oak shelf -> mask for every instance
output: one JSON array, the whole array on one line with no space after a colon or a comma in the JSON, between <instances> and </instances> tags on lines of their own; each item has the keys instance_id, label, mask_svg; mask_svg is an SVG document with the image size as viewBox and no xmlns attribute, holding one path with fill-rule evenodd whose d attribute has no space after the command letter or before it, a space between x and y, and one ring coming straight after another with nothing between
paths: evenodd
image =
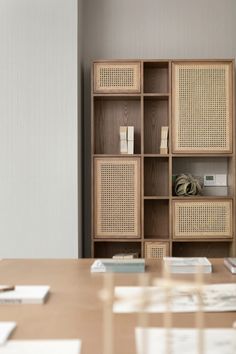
<instances>
[{"instance_id":1,"label":"oak shelf","mask_svg":"<svg viewBox=\"0 0 236 354\"><path fill-rule=\"evenodd\" d=\"M92 175L91 192L92 204L91 208L92 220L91 230L92 248L92 257L110 257L118 253L137 253L142 257L148 257L145 250L153 248L159 254L177 256L191 256L224 257L236 255L235 229L235 207L236 203L235 170L235 132L231 133L235 128L234 117L234 62L230 60L157 60L115 60L95 61L93 66L98 63L110 66L115 66L110 76L108 71L103 78L93 71L91 88L96 81L103 80L102 84L107 85L107 90L103 88L101 93L92 89L91 100L91 148L92 162L91 167ZM229 71L232 75L232 80L229 85L229 109L230 129L227 128L230 148L226 151L214 150L197 151L189 149L183 151L176 148L178 142L176 113L177 87L179 79L186 79L185 75L174 76L179 65L182 68L201 65L208 67L219 64L229 66ZM221 206L221 202L229 205L232 238L208 237L200 238L191 236L175 238L176 219L175 208L179 201L185 206L190 202L206 203L206 208L217 202L217 208ZM186 173L202 177L206 174L226 174L228 178L228 185L224 187L204 187L202 195L195 196L181 197L174 195L173 185L173 177L182 173ZM118 236L114 233L104 236L96 235L97 211L99 201L110 204L112 200L115 206L111 205L112 217L105 218L104 224L106 229L111 224L114 229L125 226L133 218L131 224L135 220L136 230L133 234L125 231ZM120 142L119 132L120 126L134 126L134 155L120 154ZM120 160L123 164L112 176L121 174L125 181L117 187L119 194L116 197L116 187L111 182L110 169L113 163L118 164ZM168 149L168 154L160 154L161 134L161 126L169 126ZM97 159L111 162L111 166L106 171L96 172L94 163ZM102 172L105 181L106 195L103 202L102 186L96 182ZM195 214L189 219L196 217L196 225L200 223L207 224L195 210ZM129 169L133 162L137 165L137 171ZM188 123L181 125L180 133L183 132ZM130 192L130 202L123 197ZM194 140L194 129L188 138ZM134 182L139 184L134 193L133 188ZM116 225L117 219L122 220L123 225ZM123 212L123 216L118 218L115 214ZM128 171L127 177L124 178L124 171ZM117 84L117 92L113 89ZM217 129L212 128L217 135ZM108 80L115 80L112 84ZM127 84L126 88L122 87Z\"/></svg>"}]
</instances>

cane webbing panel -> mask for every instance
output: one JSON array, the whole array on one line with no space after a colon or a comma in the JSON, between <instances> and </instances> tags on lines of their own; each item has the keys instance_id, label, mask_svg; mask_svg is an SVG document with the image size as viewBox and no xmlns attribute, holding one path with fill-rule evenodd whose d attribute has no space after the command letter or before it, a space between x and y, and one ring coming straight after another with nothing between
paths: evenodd
<instances>
[{"instance_id":1,"label":"cane webbing panel","mask_svg":"<svg viewBox=\"0 0 236 354\"><path fill-rule=\"evenodd\" d=\"M98 93L125 93L140 92L140 63L137 62L133 63L94 63L94 91Z\"/></svg>"},{"instance_id":2,"label":"cane webbing panel","mask_svg":"<svg viewBox=\"0 0 236 354\"><path fill-rule=\"evenodd\" d=\"M173 124L173 152L223 152L231 152L232 114L231 76L230 63L185 63L177 64L173 64Z\"/></svg>"},{"instance_id":3,"label":"cane webbing panel","mask_svg":"<svg viewBox=\"0 0 236 354\"><path fill-rule=\"evenodd\" d=\"M156 242L145 242L145 258L148 259L161 259L164 257L169 255L168 249L168 245L166 243Z\"/></svg>"},{"instance_id":4,"label":"cane webbing panel","mask_svg":"<svg viewBox=\"0 0 236 354\"><path fill-rule=\"evenodd\" d=\"M95 188L94 192L95 200L95 228L94 226L95 237L99 238L120 237L139 237L140 203L140 183L139 179L140 169L140 162L138 158L127 159L119 158L102 158L100 159L95 159Z\"/></svg>"},{"instance_id":5,"label":"cane webbing panel","mask_svg":"<svg viewBox=\"0 0 236 354\"><path fill-rule=\"evenodd\" d=\"M195 238L232 238L232 200L219 200L217 201L173 201L173 216L174 214L173 227L174 232L173 239L184 238L190 239Z\"/></svg>"}]
</instances>

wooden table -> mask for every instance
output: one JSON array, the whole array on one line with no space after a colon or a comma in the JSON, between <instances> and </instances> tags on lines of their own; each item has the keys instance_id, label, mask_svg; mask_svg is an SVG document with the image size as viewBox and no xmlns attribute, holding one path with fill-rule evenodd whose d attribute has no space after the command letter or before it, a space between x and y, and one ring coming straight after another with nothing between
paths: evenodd
<instances>
[{"instance_id":1,"label":"wooden table","mask_svg":"<svg viewBox=\"0 0 236 354\"><path fill-rule=\"evenodd\" d=\"M102 343L103 333L102 329L103 307L97 293L103 288L103 274L90 274L90 266L93 260L84 259L80 260L0 260L0 284L34 285L50 285L51 289L49 298L44 305L0 305L0 321L17 321L17 328L11 338L16 339L50 339L63 338L67 339L78 338L82 339L82 354L102 354ZM130 354L135 353L134 328L137 324L137 314L116 314L114 318L115 340L115 354ZM223 260L211 260L213 265L213 273L204 275L204 282L209 283L236 283L236 275L232 275L223 265ZM232 327L232 323L236 320L236 312L229 312L225 313L205 313L205 322L207 327ZM194 327L195 323L194 314L188 313L173 314L173 325L177 327ZM115 285L138 285L138 274L114 274ZM161 262L148 263L147 271L153 277L161 274ZM163 314L150 314L149 319L150 325L163 326ZM192 275L174 275L179 279L193 279Z\"/></svg>"}]
</instances>

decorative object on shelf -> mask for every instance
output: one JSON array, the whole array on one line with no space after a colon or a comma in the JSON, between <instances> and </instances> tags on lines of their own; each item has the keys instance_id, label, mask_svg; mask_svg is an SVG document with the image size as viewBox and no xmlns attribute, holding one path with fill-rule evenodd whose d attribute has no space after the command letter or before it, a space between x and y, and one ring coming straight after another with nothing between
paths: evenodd
<instances>
[{"instance_id":1,"label":"decorative object on shelf","mask_svg":"<svg viewBox=\"0 0 236 354\"><path fill-rule=\"evenodd\" d=\"M166 126L162 126L161 129L161 139L160 150L160 154L168 154L168 129L170 129Z\"/></svg>"},{"instance_id":2,"label":"decorative object on shelf","mask_svg":"<svg viewBox=\"0 0 236 354\"><path fill-rule=\"evenodd\" d=\"M199 177L195 177L190 174L182 174L178 176L177 176L175 180L175 194L178 196L188 196L197 195L201 194L202 190L202 185L201 178Z\"/></svg>"},{"instance_id":3,"label":"decorative object on shelf","mask_svg":"<svg viewBox=\"0 0 236 354\"><path fill-rule=\"evenodd\" d=\"M134 154L134 126L121 126L120 129L120 153L123 154Z\"/></svg>"}]
</instances>

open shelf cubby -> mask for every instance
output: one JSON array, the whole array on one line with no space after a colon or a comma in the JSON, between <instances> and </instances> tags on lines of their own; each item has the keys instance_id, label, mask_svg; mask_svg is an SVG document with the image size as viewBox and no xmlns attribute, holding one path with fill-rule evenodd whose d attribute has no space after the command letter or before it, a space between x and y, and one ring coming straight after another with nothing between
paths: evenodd
<instances>
[{"instance_id":1,"label":"open shelf cubby","mask_svg":"<svg viewBox=\"0 0 236 354\"><path fill-rule=\"evenodd\" d=\"M148 239L169 239L169 200L144 200L144 237Z\"/></svg>"},{"instance_id":2,"label":"open shelf cubby","mask_svg":"<svg viewBox=\"0 0 236 354\"><path fill-rule=\"evenodd\" d=\"M169 161L168 157L144 157L144 196L167 196L168 198L169 192Z\"/></svg>"},{"instance_id":3,"label":"open shelf cubby","mask_svg":"<svg viewBox=\"0 0 236 354\"><path fill-rule=\"evenodd\" d=\"M115 255L121 253L138 253L140 257L141 255L141 242L128 242L128 239L127 241L121 242L95 242L94 245L94 257L97 258L101 257L104 258L111 258Z\"/></svg>"},{"instance_id":4,"label":"open shelf cubby","mask_svg":"<svg viewBox=\"0 0 236 354\"><path fill-rule=\"evenodd\" d=\"M112 97L95 97L94 104L94 154L120 154L120 126L134 126L134 154L141 154L141 102L139 97Z\"/></svg>"},{"instance_id":5,"label":"open shelf cubby","mask_svg":"<svg viewBox=\"0 0 236 354\"><path fill-rule=\"evenodd\" d=\"M209 242L205 241L207 242L173 242L172 246L172 250L173 256L180 257L184 256L187 257L202 257L217 258L221 258L230 253L230 242Z\"/></svg>"},{"instance_id":6,"label":"open shelf cubby","mask_svg":"<svg viewBox=\"0 0 236 354\"><path fill-rule=\"evenodd\" d=\"M230 177L230 170L232 167L232 157L222 156L215 157L209 156L198 156L178 157L174 156L172 160L172 172L174 176L182 174L190 174L200 179L203 184L204 175L210 175L223 174ZM202 191L202 195L205 196L226 197L231 195L233 190L232 185L232 181L229 177L226 186L203 186ZM173 194L174 196L174 189Z\"/></svg>"},{"instance_id":7,"label":"open shelf cubby","mask_svg":"<svg viewBox=\"0 0 236 354\"><path fill-rule=\"evenodd\" d=\"M157 62L152 61L148 62L144 62L144 93L168 93L169 91L168 77L169 63L164 61L159 61Z\"/></svg>"},{"instance_id":8,"label":"open shelf cubby","mask_svg":"<svg viewBox=\"0 0 236 354\"><path fill-rule=\"evenodd\" d=\"M160 153L161 133L161 126L169 126L169 102L167 97L145 97L144 102L144 153Z\"/></svg>"}]
</instances>

